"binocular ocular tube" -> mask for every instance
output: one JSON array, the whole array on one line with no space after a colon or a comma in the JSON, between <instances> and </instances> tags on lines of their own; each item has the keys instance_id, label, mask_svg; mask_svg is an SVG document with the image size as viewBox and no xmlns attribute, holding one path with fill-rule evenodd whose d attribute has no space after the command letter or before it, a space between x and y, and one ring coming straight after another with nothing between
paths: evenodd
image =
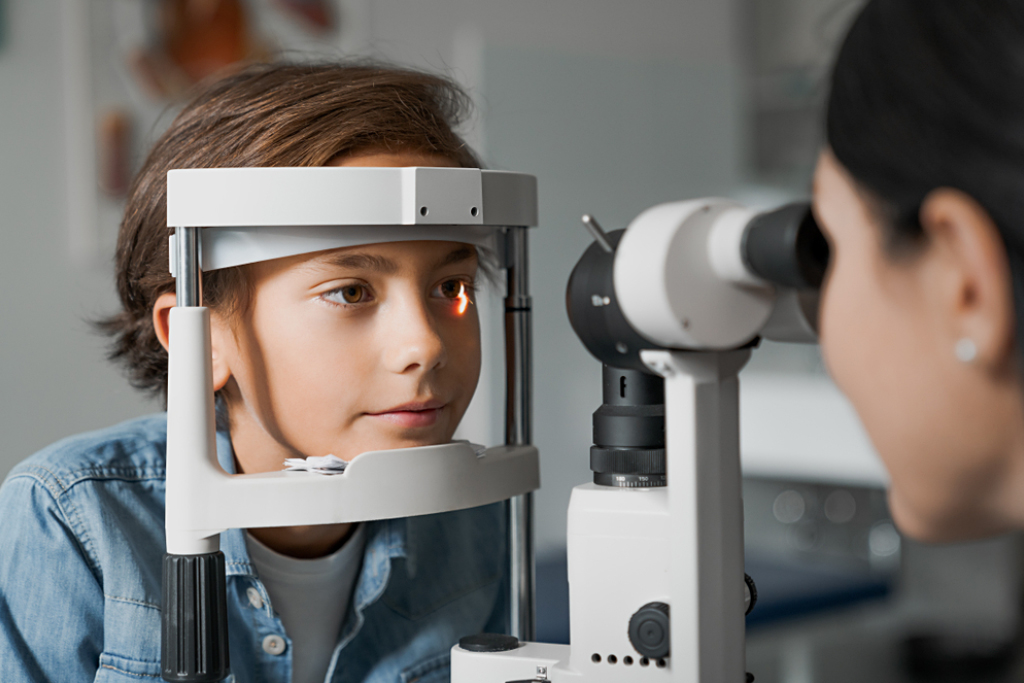
<instances>
[{"instance_id":1,"label":"binocular ocular tube","mask_svg":"<svg viewBox=\"0 0 1024 683\"><path fill-rule=\"evenodd\" d=\"M607 365L647 372L639 351L655 349L720 350L743 347L761 336L796 341L812 341L816 334L816 291L821 287L828 264L829 248L806 202L791 204L769 212L758 212L725 200L710 199L659 205L638 216L627 230L604 234L587 249L571 275L567 292L567 304L571 325L590 352ZM590 218L589 230L601 231Z\"/></svg>"},{"instance_id":2,"label":"binocular ocular tube","mask_svg":"<svg viewBox=\"0 0 1024 683\"><path fill-rule=\"evenodd\" d=\"M725 280L754 286L767 284L799 290L820 288L829 262L829 246L819 228L808 203L798 201L771 211L760 213L738 207L723 214L712 227L708 236L708 254L713 271Z\"/></svg>"},{"instance_id":3,"label":"binocular ocular tube","mask_svg":"<svg viewBox=\"0 0 1024 683\"><path fill-rule=\"evenodd\" d=\"M748 225L742 247L743 258L753 272L766 281L784 287L796 289L819 289L823 282L829 261L830 249L814 217L809 205L805 203L795 203L770 212L757 215Z\"/></svg>"}]
</instances>

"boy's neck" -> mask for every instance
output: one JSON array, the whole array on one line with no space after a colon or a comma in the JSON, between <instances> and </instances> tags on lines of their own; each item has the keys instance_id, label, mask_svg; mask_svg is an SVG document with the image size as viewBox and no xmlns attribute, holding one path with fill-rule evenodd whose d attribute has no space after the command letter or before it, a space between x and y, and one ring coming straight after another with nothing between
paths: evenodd
<instances>
[{"instance_id":1,"label":"boy's neck","mask_svg":"<svg viewBox=\"0 0 1024 683\"><path fill-rule=\"evenodd\" d=\"M301 559L314 559L328 555L340 549L350 537L355 525L350 523L340 524L258 528L249 529L248 532L262 544L280 554Z\"/></svg>"}]
</instances>

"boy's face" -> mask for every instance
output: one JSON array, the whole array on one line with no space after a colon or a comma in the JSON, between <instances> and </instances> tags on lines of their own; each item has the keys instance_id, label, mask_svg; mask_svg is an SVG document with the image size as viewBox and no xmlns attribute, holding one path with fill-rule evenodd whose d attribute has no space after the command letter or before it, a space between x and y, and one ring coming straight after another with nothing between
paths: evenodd
<instances>
[{"instance_id":1,"label":"boy's face","mask_svg":"<svg viewBox=\"0 0 1024 683\"><path fill-rule=\"evenodd\" d=\"M478 263L474 247L455 242L421 241L366 245L262 262L251 267L252 294L248 310L232 318L215 316L213 333L215 364L228 379L225 388L236 455L241 472L280 471L284 457L334 455L347 460L365 451L445 443L451 438L474 393L480 370L479 326L473 289ZM429 155L383 155L396 163L356 163L347 158L345 165L452 165Z\"/></svg>"},{"instance_id":2,"label":"boy's face","mask_svg":"<svg viewBox=\"0 0 1024 683\"><path fill-rule=\"evenodd\" d=\"M347 460L364 451L449 442L473 395L480 369L479 324L472 298L478 260L473 248L459 243L423 241L368 245L266 262L253 267L253 299L248 313L233 323L234 343L227 345L232 378L226 386L232 423L232 434L240 460L256 458L270 462L242 462L245 471L280 470L282 455L314 456L332 453Z\"/></svg>"}]
</instances>

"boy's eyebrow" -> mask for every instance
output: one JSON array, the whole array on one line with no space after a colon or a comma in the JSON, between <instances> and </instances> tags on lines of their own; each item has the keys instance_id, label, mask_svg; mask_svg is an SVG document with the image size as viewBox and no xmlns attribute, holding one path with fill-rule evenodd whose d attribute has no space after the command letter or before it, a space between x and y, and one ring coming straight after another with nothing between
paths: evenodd
<instances>
[{"instance_id":1,"label":"boy's eyebrow","mask_svg":"<svg viewBox=\"0 0 1024 683\"><path fill-rule=\"evenodd\" d=\"M438 261L434 268L436 269L440 268L474 258L477 256L476 248L469 246L463 246L457 248L450 252L444 257Z\"/></svg>"},{"instance_id":2,"label":"boy's eyebrow","mask_svg":"<svg viewBox=\"0 0 1024 683\"><path fill-rule=\"evenodd\" d=\"M400 269L394 261L378 255L357 253L353 254L347 254L343 253L329 256L327 262L331 265L342 268L365 270L373 271L385 274L394 274Z\"/></svg>"},{"instance_id":3,"label":"boy's eyebrow","mask_svg":"<svg viewBox=\"0 0 1024 683\"><path fill-rule=\"evenodd\" d=\"M325 260L327 264L336 267L357 270L367 270L391 275L399 271L399 266L395 261L376 254L354 253L341 253L328 255ZM433 268L437 269L477 257L477 253L474 247L468 246L463 246L454 249L435 263Z\"/></svg>"}]
</instances>

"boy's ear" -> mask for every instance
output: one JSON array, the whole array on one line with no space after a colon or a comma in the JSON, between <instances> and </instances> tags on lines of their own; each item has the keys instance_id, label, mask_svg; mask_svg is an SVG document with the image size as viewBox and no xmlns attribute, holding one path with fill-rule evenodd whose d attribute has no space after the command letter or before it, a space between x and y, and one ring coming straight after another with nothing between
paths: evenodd
<instances>
[{"instance_id":1,"label":"boy's ear","mask_svg":"<svg viewBox=\"0 0 1024 683\"><path fill-rule=\"evenodd\" d=\"M219 317L211 314L211 335L213 378L213 391L218 391L226 385L232 374L228 361L229 349L225 348L226 341L234 338L228 330L225 337L224 323ZM157 338L164 349L169 351L170 319L170 311L176 304L176 296L174 292L162 294L156 301L153 308L153 324Z\"/></svg>"}]
</instances>

